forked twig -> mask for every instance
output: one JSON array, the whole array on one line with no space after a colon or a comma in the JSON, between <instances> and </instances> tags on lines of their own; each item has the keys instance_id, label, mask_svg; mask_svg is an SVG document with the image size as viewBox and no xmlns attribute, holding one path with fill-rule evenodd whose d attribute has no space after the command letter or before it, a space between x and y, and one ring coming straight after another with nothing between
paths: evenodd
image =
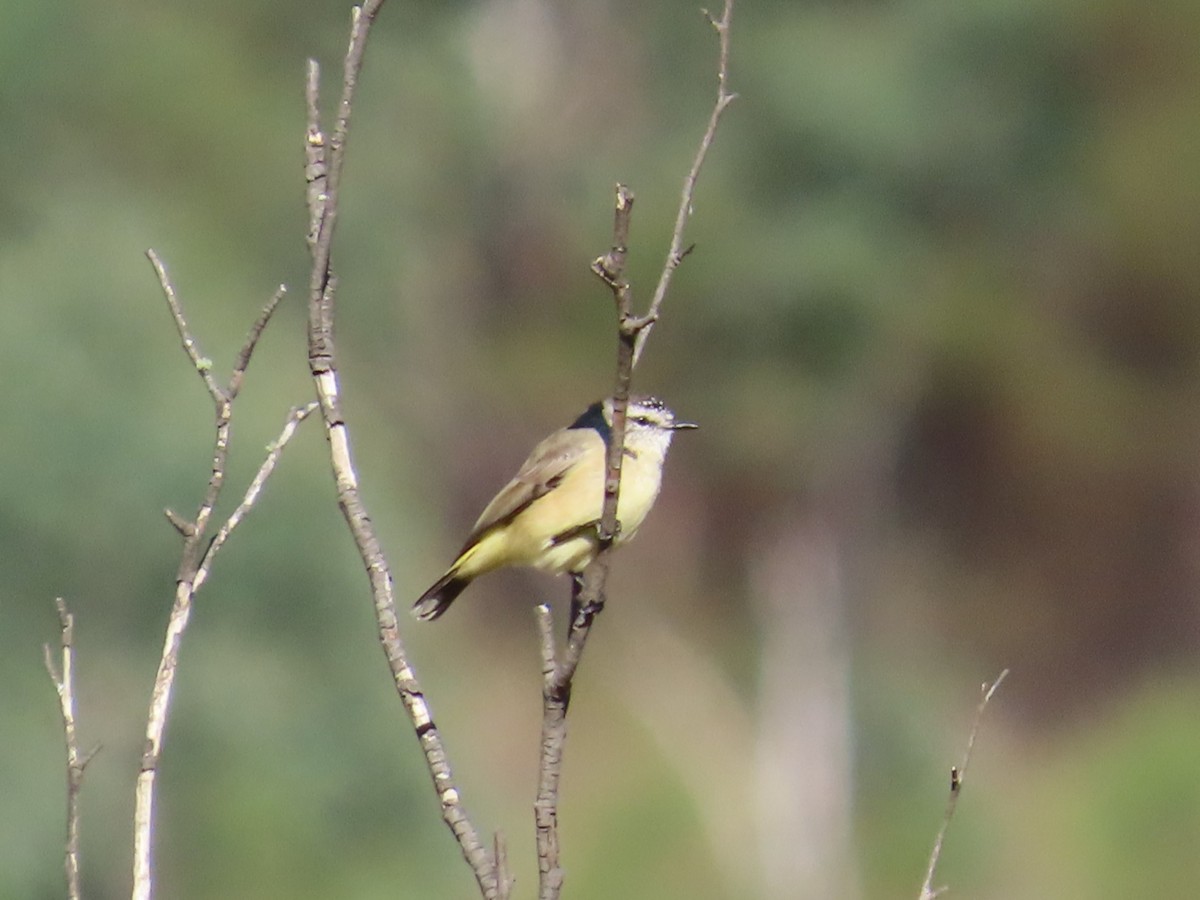
<instances>
[{"instance_id":1,"label":"forked twig","mask_svg":"<svg viewBox=\"0 0 1200 900\"><path fill-rule=\"evenodd\" d=\"M233 407L251 358L263 332L285 292L281 286L263 308L244 341L227 384L219 385L212 374L212 362L202 355L186 319L166 267L152 249L147 254L155 270L185 351L213 400L215 415L215 435L209 479L197 512L190 521L168 509L165 515L184 540L176 576L176 589L150 703L142 758L135 791L133 882L133 900L149 900L153 895L153 854L155 789L180 647L191 613L194 597L206 579L216 553L257 501L263 486L300 423L317 408L315 403L293 408L237 507L210 540L208 533L212 515L225 482Z\"/></svg>"},{"instance_id":2,"label":"forked twig","mask_svg":"<svg viewBox=\"0 0 1200 900\"><path fill-rule=\"evenodd\" d=\"M566 717L574 677L595 618L604 607L610 552L617 529L617 514L628 404L633 372L651 329L658 318L674 271L689 251L684 249L684 234L691 216L696 183L723 113L736 96L728 90L728 67L733 0L725 0L721 18L707 17L719 36L717 99L684 185L667 257L647 313L640 317L633 312L632 289L625 275L629 231L634 195L624 184L616 185L612 244L609 252L593 261L592 269L610 288L616 305L618 342L611 434L608 447L602 513L598 530L599 553L573 584L572 613L566 644L560 656L556 650L548 609L539 606L537 616L542 639L543 671L543 712L538 792L534 806L539 864L539 900L558 900L563 882L557 831L558 794L566 728Z\"/></svg>"},{"instance_id":3,"label":"forked twig","mask_svg":"<svg viewBox=\"0 0 1200 900\"><path fill-rule=\"evenodd\" d=\"M1010 672L1006 667L989 686L986 682L981 687L981 696L969 735L967 745L960 765L956 767L952 766L950 772L950 790L942 823L936 838L918 900L932 900L940 895L946 888L933 889L932 885L947 830L954 816L963 785L975 742L986 707L1000 685Z\"/></svg>"}]
</instances>

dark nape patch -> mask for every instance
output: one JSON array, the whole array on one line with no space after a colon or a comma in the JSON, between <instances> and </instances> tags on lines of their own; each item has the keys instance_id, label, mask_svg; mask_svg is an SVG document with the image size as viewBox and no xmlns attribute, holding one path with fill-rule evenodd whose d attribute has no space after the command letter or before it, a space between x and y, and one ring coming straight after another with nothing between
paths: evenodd
<instances>
[{"instance_id":1,"label":"dark nape patch","mask_svg":"<svg viewBox=\"0 0 1200 900\"><path fill-rule=\"evenodd\" d=\"M602 438L607 447L611 437L611 426L605 418L602 400L593 404L568 427L574 429L585 429L590 428L596 431Z\"/></svg>"}]
</instances>

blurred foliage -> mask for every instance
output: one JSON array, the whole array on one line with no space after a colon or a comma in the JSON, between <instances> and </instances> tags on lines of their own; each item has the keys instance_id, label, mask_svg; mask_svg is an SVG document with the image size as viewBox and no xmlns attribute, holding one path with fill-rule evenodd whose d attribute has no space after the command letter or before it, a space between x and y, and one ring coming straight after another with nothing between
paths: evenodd
<instances>
[{"instance_id":1,"label":"blurred foliage","mask_svg":"<svg viewBox=\"0 0 1200 900\"><path fill-rule=\"evenodd\" d=\"M772 523L816 515L834 534L845 575L841 609L852 686L854 896L915 896L980 680L1014 669L991 710L940 878L971 897L1193 897L1196 888L1198 625L1200 234L1200 5L1123 0L759 0L736 11L732 107L700 186L687 258L637 379L705 428L676 447L658 510L622 558L577 691L561 815L571 897L754 897L755 838L730 851L721 828L753 816L751 748L764 628L753 589ZM0 500L0 898L60 896L61 764L57 712L38 646L58 632L52 598L64 595L77 615L82 741L105 746L88 772L83 803L85 893L99 899L126 892L133 777L179 549L161 508L190 511L201 495L210 453L211 409L183 356L143 251L152 245L167 261L204 350L225 371L256 312L281 280L293 289L263 341L235 416L228 510L292 405L310 396L304 360L303 59L319 58L329 100L347 35L348 6L247 0L206 4L0 2L0 159L0 330L6 338ZM610 304L586 266L608 243L612 182L623 179L637 192L631 275L643 301L657 274L684 173L713 99L715 40L690 2L390 2L377 24L355 112L336 256L344 387L368 504L396 571L399 597L416 596L441 570L463 530L536 439L609 389L613 352ZM365 585L335 506L320 434L307 427L204 588L185 645L163 769L158 858L163 897L461 897L472 891L379 658ZM479 824L506 830L521 890L530 891L538 677L529 595L561 597L562 584L505 573L473 589L444 624L404 629ZM642 626L677 637L698 677L680 678Z\"/></svg>"}]
</instances>

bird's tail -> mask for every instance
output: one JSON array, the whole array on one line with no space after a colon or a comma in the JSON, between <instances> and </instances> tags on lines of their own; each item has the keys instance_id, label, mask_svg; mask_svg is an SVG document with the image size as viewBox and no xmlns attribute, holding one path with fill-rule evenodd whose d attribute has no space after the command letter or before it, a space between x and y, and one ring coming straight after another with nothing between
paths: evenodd
<instances>
[{"instance_id":1,"label":"bird's tail","mask_svg":"<svg viewBox=\"0 0 1200 900\"><path fill-rule=\"evenodd\" d=\"M453 568L443 576L416 601L412 609L414 617L422 621L432 621L441 616L458 596L469 584L472 579L459 576Z\"/></svg>"}]
</instances>

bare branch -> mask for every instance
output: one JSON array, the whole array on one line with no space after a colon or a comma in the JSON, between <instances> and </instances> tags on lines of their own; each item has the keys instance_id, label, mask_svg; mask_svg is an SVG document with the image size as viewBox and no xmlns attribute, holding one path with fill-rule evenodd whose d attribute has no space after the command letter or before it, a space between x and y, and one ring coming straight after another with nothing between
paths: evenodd
<instances>
[{"instance_id":1,"label":"bare branch","mask_svg":"<svg viewBox=\"0 0 1200 900\"><path fill-rule=\"evenodd\" d=\"M153 895L153 853L155 788L181 643L189 621L195 595L206 578L216 553L259 498L262 488L299 423L315 409L315 403L293 409L238 506L206 546L210 522L225 481L230 440L233 402L240 390L249 361L262 334L286 290L280 286L255 320L236 360L227 386L221 388L211 374L211 362L201 357L164 264L153 250L147 253L158 277L186 352L203 379L214 405L215 433L209 480L195 516L190 522L168 508L165 515L184 540L176 576L175 595L149 705L143 753L135 790L133 882L133 900L149 900Z\"/></svg>"},{"instance_id":2,"label":"bare branch","mask_svg":"<svg viewBox=\"0 0 1200 900\"><path fill-rule=\"evenodd\" d=\"M267 454L244 494L242 500L213 537L197 570L192 589L197 592L207 577L213 559L233 531L256 504L260 493L267 480L274 470L283 451L296 432L299 426L318 406L315 400L291 410L279 435L267 448Z\"/></svg>"},{"instance_id":3,"label":"bare branch","mask_svg":"<svg viewBox=\"0 0 1200 900\"><path fill-rule=\"evenodd\" d=\"M509 900L513 885L513 880L510 874L508 865L507 844L503 832L497 831L494 837L494 844L493 855L495 860L497 884L497 900Z\"/></svg>"},{"instance_id":4,"label":"bare branch","mask_svg":"<svg viewBox=\"0 0 1200 900\"><path fill-rule=\"evenodd\" d=\"M361 7L352 7L351 36L343 68L343 82L334 129L331 139L330 180L330 194L336 197L340 182L345 153L344 151L358 78L362 68L369 31L385 0L366 0Z\"/></svg>"},{"instance_id":5,"label":"bare branch","mask_svg":"<svg viewBox=\"0 0 1200 900\"><path fill-rule=\"evenodd\" d=\"M563 744L559 729L564 728L567 702L557 681L559 665L557 661L553 623L550 607L543 603L534 608L540 639L543 681L543 723L540 747L539 784L534 806L535 812L536 842L539 867L539 897L554 896L561 890L564 875L559 862L557 831L557 796Z\"/></svg>"},{"instance_id":6,"label":"bare branch","mask_svg":"<svg viewBox=\"0 0 1200 900\"><path fill-rule=\"evenodd\" d=\"M179 533L182 537L186 538L194 531L194 525L183 518L169 508L165 508L163 512L169 522Z\"/></svg>"},{"instance_id":7,"label":"bare branch","mask_svg":"<svg viewBox=\"0 0 1200 900\"><path fill-rule=\"evenodd\" d=\"M286 286L281 284L264 307L259 316L252 326L235 362L227 393L230 400L234 400L240 391L246 369L259 340L271 317L286 293Z\"/></svg>"},{"instance_id":8,"label":"bare branch","mask_svg":"<svg viewBox=\"0 0 1200 900\"><path fill-rule=\"evenodd\" d=\"M634 366L640 359L645 341L658 316L675 270L693 248L684 248L684 234L693 211L693 203L696 184L724 111L738 96L729 90L729 57L733 0L725 0L721 17L714 20L707 10L703 13L717 33L719 42L717 98L692 165L684 181L681 200L667 257L646 316L647 322L638 335L634 356Z\"/></svg>"},{"instance_id":9,"label":"bare branch","mask_svg":"<svg viewBox=\"0 0 1200 900\"><path fill-rule=\"evenodd\" d=\"M551 610L548 604L543 603L536 606L534 611L540 639L543 679L549 679L553 677L557 668L555 643Z\"/></svg>"},{"instance_id":10,"label":"bare branch","mask_svg":"<svg viewBox=\"0 0 1200 900\"><path fill-rule=\"evenodd\" d=\"M212 376L213 361L202 354L197 341L191 332L178 299L176 290L162 261L153 249L148 249L146 254L155 270L165 298L175 323L183 348L203 382L214 402L218 402L224 398L224 393Z\"/></svg>"},{"instance_id":11,"label":"bare branch","mask_svg":"<svg viewBox=\"0 0 1200 900\"><path fill-rule=\"evenodd\" d=\"M494 852L485 846L461 803L441 736L399 636L391 572L358 489L359 479L353 463L350 435L342 410L334 338L334 306L337 284L331 260L346 142L356 87L371 26L383 0L373 0L354 12L349 49L343 63L343 82L335 128L327 140L321 125L319 110L319 69L310 61L306 81L307 130L306 139L310 252L312 259L309 302L308 359L328 439L338 501L368 575L381 644L398 693L416 733L441 806L443 819L454 835L484 897L493 900L507 891L498 875Z\"/></svg>"},{"instance_id":12,"label":"bare branch","mask_svg":"<svg viewBox=\"0 0 1200 900\"><path fill-rule=\"evenodd\" d=\"M98 745L85 755L81 755L78 748L75 714L74 675L74 620L62 598L57 598L56 605L61 625L61 669L56 667L49 644L43 645L45 665L59 698L66 751L67 772L65 868L69 900L80 900L79 866L79 841L80 823L79 798L85 768L99 750Z\"/></svg>"},{"instance_id":13,"label":"bare branch","mask_svg":"<svg viewBox=\"0 0 1200 900\"><path fill-rule=\"evenodd\" d=\"M918 900L932 900L941 894L946 888L933 889L932 885L947 830L954 816L976 739L986 707L1000 685L1010 672L1006 667L989 686L986 682L981 687L981 696L969 735L966 749L960 765L950 769L950 789L942 824L937 835Z\"/></svg>"},{"instance_id":14,"label":"bare branch","mask_svg":"<svg viewBox=\"0 0 1200 900\"><path fill-rule=\"evenodd\" d=\"M307 241L311 254L316 246L322 221L324 220L328 181L328 147L320 124L319 97L319 64L310 58L307 63L305 89L307 127L305 145L305 177L307 186L306 203L309 214L309 229Z\"/></svg>"},{"instance_id":15,"label":"bare branch","mask_svg":"<svg viewBox=\"0 0 1200 900\"><path fill-rule=\"evenodd\" d=\"M619 315L626 316L630 313L631 299L629 295L629 284L624 278L632 210L635 197L626 185L617 184L614 211L613 242L609 252L593 261L591 268L613 291Z\"/></svg>"},{"instance_id":16,"label":"bare branch","mask_svg":"<svg viewBox=\"0 0 1200 900\"><path fill-rule=\"evenodd\" d=\"M164 646L154 684L147 722L146 741L135 789L133 900L149 900L153 895L152 861L153 855L153 819L156 779L180 644L190 616L193 596L190 583L177 582L175 599L168 623Z\"/></svg>"},{"instance_id":17,"label":"bare branch","mask_svg":"<svg viewBox=\"0 0 1200 900\"><path fill-rule=\"evenodd\" d=\"M728 91L728 59L733 0L726 0L720 20L708 19L719 35L718 97L685 183L667 258L647 313L640 317L633 312L632 289L624 273L634 195L624 184L616 184L612 246L607 253L593 261L592 269L612 291L617 314L617 355L611 431L607 452L602 515L597 529L598 553L573 584L571 615L566 644L559 658L553 644L553 629L542 620L549 614L538 613L543 637L543 718L541 732L541 760L535 815L539 861L539 900L558 900L563 880L557 834L558 789L566 734L566 717L574 677L596 616L603 610L612 544L618 528L617 516L628 404L634 370L649 332L657 320L675 269L692 248L683 248L684 233L691 215L696 183L724 110L736 96ZM547 652L553 665L546 664Z\"/></svg>"},{"instance_id":18,"label":"bare branch","mask_svg":"<svg viewBox=\"0 0 1200 900\"><path fill-rule=\"evenodd\" d=\"M338 197L354 95L371 26L383 4L383 0L367 0L362 7L353 7L350 44L343 64L343 85L334 127L325 153L326 140L320 125L318 97L319 70L315 62L309 62L306 90L309 121L306 137L309 171L310 231L315 237L312 242L313 276L323 287L331 273L330 257L338 210ZM323 203L313 203L316 193L322 194ZM317 205L321 206L319 215L314 211Z\"/></svg>"},{"instance_id":19,"label":"bare branch","mask_svg":"<svg viewBox=\"0 0 1200 900\"><path fill-rule=\"evenodd\" d=\"M199 558L199 538L206 530L224 480L229 442L229 431L232 403L228 390L219 386L212 375L212 361L200 355L197 342L192 333L165 265L153 249L147 251L147 256L155 270L181 339L183 347L207 387L216 411L216 433L209 479L206 492L191 526L191 535L185 535L184 551L179 568L179 577L191 577ZM172 514L167 514L173 525L179 527Z\"/></svg>"},{"instance_id":20,"label":"bare branch","mask_svg":"<svg viewBox=\"0 0 1200 900\"><path fill-rule=\"evenodd\" d=\"M617 528L616 512L619 494L627 408L632 375L634 342L637 330L631 328L631 289L625 277L626 244L634 196L624 185L617 184L612 250L592 263L592 269L612 290L617 310L618 344L616 387L613 398L613 418L607 452L602 515L597 528L598 550L596 557L572 583L571 615L566 646L558 659L548 609L539 608L538 618L542 636L543 676L543 715L541 729L539 777L535 808L539 872L539 900L558 900L565 875L559 863L557 813L561 768L566 736L566 716L574 678L594 620L603 609L610 551Z\"/></svg>"}]
</instances>

